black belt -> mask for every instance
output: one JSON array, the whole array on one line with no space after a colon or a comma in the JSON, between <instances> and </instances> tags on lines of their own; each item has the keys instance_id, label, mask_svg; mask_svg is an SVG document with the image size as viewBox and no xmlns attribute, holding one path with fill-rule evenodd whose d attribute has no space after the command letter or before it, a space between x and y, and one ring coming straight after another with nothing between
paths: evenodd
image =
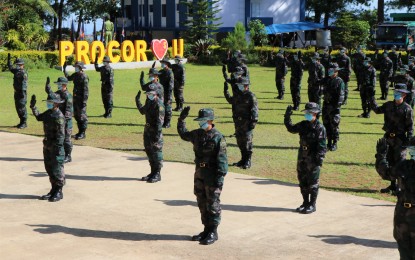
<instances>
[{"instance_id":1,"label":"black belt","mask_svg":"<svg viewBox=\"0 0 415 260\"><path fill-rule=\"evenodd\" d=\"M303 151L307 151L309 147L306 145L302 145L301 148Z\"/></svg>"},{"instance_id":2,"label":"black belt","mask_svg":"<svg viewBox=\"0 0 415 260\"><path fill-rule=\"evenodd\" d=\"M415 204L409 203L403 203L403 206L406 208L410 208L415 207Z\"/></svg>"},{"instance_id":3,"label":"black belt","mask_svg":"<svg viewBox=\"0 0 415 260\"><path fill-rule=\"evenodd\" d=\"M197 163L198 167L201 168L212 168L216 165L209 163L205 162L204 162Z\"/></svg>"}]
</instances>

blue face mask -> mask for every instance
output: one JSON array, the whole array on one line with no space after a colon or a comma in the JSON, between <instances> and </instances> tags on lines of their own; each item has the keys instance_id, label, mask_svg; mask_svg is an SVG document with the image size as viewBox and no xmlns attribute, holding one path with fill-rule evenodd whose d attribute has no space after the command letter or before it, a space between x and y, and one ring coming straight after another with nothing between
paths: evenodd
<instances>
[{"instance_id":1,"label":"blue face mask","mask_svg":"<svg viewBox=\"0 0 415 260\"><path fill-rule=\"evenodd\" d=\"M298 56L294 56L294 60L297 61L298 61Z\"/></svg>"},{"instance_id":2,"label":"blue face mask","mask_svg":"<svg viewBox=\"0 0 415 260\"><path fill-rule=\"evenodd\" d=\"M343 51L340 51L340 54L343 55L345 54L345 51L341 50Z\"/></svg>"},{"instance_id":3,"label":"blue face mask","mask_svg":"<svg viewBox=\"0 0 415 260\"><path fill-rule=\"evenodd\" d=\"M206 130L209 126L208 122L206 121L200 121L198 122L201 129Z\"/></svg>"},{"instance_id":4,"label":"blue face mask","mask_svg":"<svg viewBox=\"0 0 415 260\"><path fill-rule=\"evenodd\" d=\"M242 93L245 89L244 85L240 84L237 85L239 90L240 90Z\"/></svg>"},{"instance_id":5,"label":"blue face mask","mask_svg":"<svg viewBox=\"0 0 415 260\"><path fill-rule=\"evenodd\" d=\"M307 121L312 121L313 117L313 114L309 113L305 113L305 115L304 116Z\"/></svg>"},{"instance_id":6,"label":"blue face mask","mask_svg":"<svg viewBox=\"0 0 415 260\"><path fill-rule=\"evenodd\" d=\"M149 100L154 100L155 98L156 97L152 94L148 94L147 96Z\"/></svg>"},{"instance_id":7,"label":"blue face mask","mask_svg":"<svg viewBox=\"0 0 415 260\"><path fill-rule=\"evenodd\" d=\"M54 107L53 103L47 102L46 103L47 109L52 109Z\"/></svg>"},{"instance_id":8,"label":"blue face mask","mask_svg":"<svg viewBox=\"0 0 415 260\"><path fill-rule=\"evenodd\" d=\"M161 63L161 67L164 68L167 66L163 63Z\"/></svg>"},{"instance_id":9,"label":"blue face mask","mask_svg":"<svg viewBox=\"0 0 415 260\"><path fill-rule=\"evenodd\" d=\"M152 76L151 76L147 79L152 82L153 80L154 82L154 77Z\"/></svg>"},{"instance_id":10,"label":"blue face mask","mask_svg":"<svg viewBox=\"0 0 415 260\"><path fill-rule=\"evenodd\" d=\"M79 72L81 70L77 67L75 67L75 72Z\"/></svg>"},{"instance_id":11,"label":"blue face mask","mask_svg":"<svg viewBox=\"0 0 415 260\"><path fill-rule=\"evenodd\" d=\"M415 146L410 146L409 148L408 146L408 151L410 156L412 160L415 160Z\"/></svg>"},{"instance_id":12,"label":"blue face mask","mask_svg":"<svg viewBox=\"0 0 415 260\"><path fill-rule=\"evenodd\" d=\"M334 74L334 69L329 69L328 72L328 76L333 76Z\"/></svg>"},{"instance_id":13,"label":"blue face mask","mask_svg":"<svg viewBox=\"0 0 415 260\"><path fill-rule=\"evenodd\" d=\"M312 59L312 63L316 63L316 59Z\"/></svg>"},{"instance_id":14,"label":"blue face mask","mask_svg":"<svg viewBox=\"0 0 415 260\"><path fill-rule=\"evenodd\" d=\"M62 90L62 85L61 84L57 84L57 86L58 90Z\"/></svg>"},{"instance_id":15,"label":"blue face mask","mask_svg":"<svg viewBox=\"0 0 415 260\"><path fill-rule=\"evenodd\" d=\"M403 97L402 96L400 92L394 92L394 100L399 100Z\"/></svg>"}]
</instances>

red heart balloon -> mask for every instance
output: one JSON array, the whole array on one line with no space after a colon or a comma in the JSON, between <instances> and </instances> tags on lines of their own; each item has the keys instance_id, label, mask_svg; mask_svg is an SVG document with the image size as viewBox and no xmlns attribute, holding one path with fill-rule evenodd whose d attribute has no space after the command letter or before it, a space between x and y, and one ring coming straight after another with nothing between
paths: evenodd
<instances>
[{"instance_id":1,"label":"red heart balloon","mask_svg":"<svg viewBox=\"0 0 415 260\"><path fill-rule=\"evenodd\" d=\"M166 53L168 49L168 44L167 40L163 39L159 40L158 39L154 39L151 43L151 49L153 53L158 60L162 60Z\"/></svg>"}]
</instances>

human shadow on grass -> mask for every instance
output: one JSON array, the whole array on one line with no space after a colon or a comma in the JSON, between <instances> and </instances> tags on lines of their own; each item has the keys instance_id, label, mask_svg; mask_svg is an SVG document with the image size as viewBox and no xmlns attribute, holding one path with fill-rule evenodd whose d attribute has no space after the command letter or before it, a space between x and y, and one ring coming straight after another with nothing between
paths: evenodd
<instances>
[{"instance_id":1,"label":"human shadow on grass","mask_svg":"<svg viewBox=\"0 0 415 260\"><path fill-rule=\"evenodd\" d=\"M241 205L237 205L221 204L222 211L223 210L241 212L295 212L295 209L288 208L270 207L257 206ZM197 203L195 201L183 200L160 200L156 199L156 201L159 201L169 206L192 206L197 207Z\"/></svg>"},{"instance_id":2,"label":"human shadow on grass","mask_svg":"<svg viewBox=\"0 0 415 260\"><path fill-rule=\"evenodd\" d=\"M113 151L124 151L128 152L133 151L144 151L144 148L111 148L101 147L99 148Z\"/></svg>"},{"instance_id":3,"label":"human shadow on grass","mask_svg":"<svg viewBox=\"0 0 415 260\"><path fill-rule=\"evenodd\" d=\"M127 109L138 110L137 107L129 107L117 106L113 106L114 109Z\"/></svg>"},{"instance_id":4,"label":"human shadow on grass","mask_svg":"<svg viewBox=\"0 0 415 260\"><path fill-rule=\"evenodd\" d=\"M358 237L343 235L309 235L309 237L319 238L324 242L328 244L339 245L352 244L375 248L380 248L397 249L397 243L394 241L387 241L372 239L356 238Z\"/></svg>"},{"instance_id":5,"label":"human shadow on grass","mask_svg":"<svg viewBox=\"0 0 415 260\"><path fill-rule=\"evenodd\" d=\"M298 147L286 146L275 146L259 145L254 145L255 149L268 149L285 150L298 150ZM227 146L230 147L238 147L238 145L237 144L227 143Z\"/></svg>"},{"instance_id":6,"label":"human shadow on grass","mask_svg":"<svg viewBox=\"0 0 415 260\"><path fill-rule=\"evenodd\" d=\"M270 179L249 178L248 178L237 178L235 179L242 180L252 181L253 184L264 185L279 185L293 187L299 187L299 185L297 184L286 182Z\"/></svg>"},{"instance_id":7,"label":"human shadow on grass","mask_svg":"<svg viewBox=\"0 0 415 260\"><path fill-rule=\"evenodd\" d=\"M96 122L88 122L88 125L96 125L113 126L144 126L144 124L140 124L126 123L112 123Z\"/></svg>"},{"instance_id":8,"label":"human shadow on grass","mask_svg":"<svg viewBox=\"0 0 415 260\"><path fill-rule=\"evenodd\" d=\"M0 161L45 161L42 159L30 158L14 157L0 157Z\"/></svg>"},{"instance_id":9,"label":"human shadow on grass","mask_svg":"<svg viewBox=\"0 0 415 260\"><path fill-rule=\"evenodd\" d=\"M65 174L65 178L68 180L72 180L91 181L137 181L138 179L139 178L119 177L97 176L76 175L70 174ZM34 177L48 177L47 173L45 172L36 172L32 174L29 174L29 176Z\"/></svg>"},{"instance_id":10,"label":"human shadow on grass","mask_svg":"<svg viewBox=\"0 0 415 260\"><path fill-rule=\"evenodd\" d=\"M348 162L337 161L333 162L325 162L325 164L341 165L346 166L360 166L375 167L375 164L374 163L370 163L354 162Z\"/></svg>"},{"instance_id":11,"label":"human shadow on grass","mask_svg":"<svg viewBox=\"0 0 415 260\"><path fill-rule=\"evenodd\" d=\"M376 132L349 132L345 131L347 132L340 131L340 135L344 134L347 135L381 135L384 133Z\"/></svg>"},{"instance_id":12,"label":"human shadow on grass","mask_svg":"<svg viewBox=\"0 0 415 260\"><path fill-rule=\"evenodd\" d=\"M359 193L378 193L378 191L376 190L367 189L359 188L350 188L344 187L342 188L338 187L334 187L320 186L321 188L332 191L350 192Z\"/></svg>"},{"instance_id":13,"label":"human shadow on grass","mask_svg":"<svg viewBox=\"0 0 415 260\"><path fill-rule=\"evenodd\" d=\"M32 195L20 194L4 194L0 193L0 199L25 199L30 200L35 199L39 199L39 196Z\"/></svg>"},{"instance_id":14,"label":"human shadow on grass","mask_svg":"<svg viewBox=\"0 0 415 260\"><path fill-rule=\"evenodd\" d=\"M67 227L61 225L39 224L35 225L27 224L25 225L32 227L34 231L43 234L52 234L61 233L71 235L78 237L83 237L100 238L121 240L132 241L155 241L159 240L164 241L186 241L190 240L190 236L185 235L165 234L151 234L136 232L114 231L95 230L89 229Z\"/></svg>"}]
</instances>

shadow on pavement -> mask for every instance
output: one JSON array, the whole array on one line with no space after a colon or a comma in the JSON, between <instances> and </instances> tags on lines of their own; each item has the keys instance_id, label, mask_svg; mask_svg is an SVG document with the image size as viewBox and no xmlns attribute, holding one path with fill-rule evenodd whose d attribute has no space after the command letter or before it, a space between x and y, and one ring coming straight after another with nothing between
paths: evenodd
<instances>
[{"instance_id":1,"label":"shadow on pavement","mask_svg":"<svg viewBox=\"0 0 415 260\"><path fill-rule=\"evenodd\" d=\"M186 241L190 241L190 236L183 235L165 234L150 234L134 232L110 231L106 231L86 229L76 228L67 227L59 225L47 225L43 224L37 225L33 225L27 224L27 226L33 227L36 232L43 234L47 234L62 233L79 237L86 237L101 238L122 240L135 241L142 241L161 240Z\"/></svg>"},{"instance_id":2,"label":"shadow on pavement","mask_svg":"<svg viewBox=\"0 0 415 260\"><path fill-rule=\"evenodd\" d=\"M267 207L257 206L237 205L233 205L221 204L222 211L223 210L233 211L240 212L284 212L282 211L289 212L295 212L295 209L287 208L281 208ZM197 203L195 201L181 200L159 200L155 200L158 201L162 202L166 205L171 206L192 206L197 207Z\"/></svg>"},{"instance_id":3,"label":"shadow on pavement","mask_svg":"<svg viewBox=\"0 0 415 260\"><path fill-rule=\"evenodd\" d=\"M384 248L397 249L397 243L395 242L386 241L369 239L357 238L352 236L340 235L309 235L309 237L321 238L322 241L329 244L339 245L350 244L354 244L368 247L379 248Z\"/></svg>"},{"instance_id":4,"label":"shadow on pavement","mask_svg":"<svg viewBox=\"0 0 415 260\"><path fill-rule=\"evenodd\" d=\"M39 199L39 196L32 195L18 194L1 194L0 192L0 199L37 199L35 200Z\"/></svg>"},{"instance_id":5,"label":"shadow on pavement","mask_svg":"<svg viewBox=\"0 0 415 260\"><path fill-rule=\"evenodd\" d=\"M90 176L78 175L66 174L65 177L66 179L73 180L92 181L137 181L138 179L139 178L122 177L118 177L98 176ZM29 174L29 176L34 177L47 177L49 176L45 173L39 172L33 174Z\"/></svg>"},{"instance_id":6,"label":"shadow on pavement","mask_svg":"<svg viewBox=\"0 0 415 260\"><path fill-rule=\"evenodd\" d=\"M43 159L27 158L11 157L0 157L0 161L44 161Z\"/></svg>"},{"instance_id":7,"label":"shadow on pavement","mask_svg":"<svg viewBox=\"0 0 415 260\"><path fill-rule=\"evenodd\" d=\"M298 187L298 184L288 183L290 182L284 182L276 180L268 179L267 179L249 178L237 178L235 179L242 180L247 180L251 181L255 184L262 185L280 185L292 187Z\"/></svg>"}]
</instances>

